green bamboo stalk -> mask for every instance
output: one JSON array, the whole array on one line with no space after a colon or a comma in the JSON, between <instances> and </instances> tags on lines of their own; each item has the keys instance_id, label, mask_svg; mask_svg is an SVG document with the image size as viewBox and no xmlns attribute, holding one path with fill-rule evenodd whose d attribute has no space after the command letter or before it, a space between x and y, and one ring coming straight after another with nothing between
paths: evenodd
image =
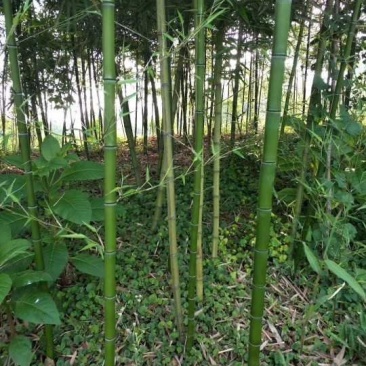
<instances>
[{"instance_id":1,"label":"green bamboo stalk","mask_svg":"<svg viewBox=\"0 0 366 366\"><path fill-rule=\"evenodd\" d=\"M203 299L203 292L204 288L203 281L203 259L202 236L202 220L203 204L204 176L204 166L205 165L201 164L201 190L202 194L200 196L200 206L199 208L200 212L198 225L197 240L197 247L196 270L196 280L197 300L202 303Z\"/></svg>"},{"instance_id":2,"label":"green bamboo stalk","mask_svg":"<svg viewBox=\"0 0 366 366\"><path fill-rule=\"evenodd\" d=\"M215 117L213 139L213 232L212 253L212 257L216 258L218 254L219 234L220 199L220 152L221 148L220 143L221 135L222 113L222 84L221 80L222 74L222 60L224 32L219 26L218 29L215 33L215 55L214 78L215 97L214 98Z\"/></svg>"},{"instance_id":3,"label":"green bamboo stalk","mask_svg":"<svg viewBox=\"0 0 366 366\"><path fill-rule=\"evenodd\" d=\"M281 117L281 105L287 44L291 12L291 0L277 0L275 8L275 26L269 85L264 142L263 158L260 171L259 192L259 199L257 217L256 241L254 257L253 283L250 318L249 353L248 366L260 366L260 350L262 331L262 323L264 308L264 304L268 251L272 206L272 196L276 167L278 140L279 128Z\"/></svg>"},{"instance_id":4,"label":"green bamboo stalk","mask_svg":"<svg viewBox=\"0 0 366 366\"><path fill-rule=\"evenodd\" d=\"M355 35L356 26L359 16L361 4L362 0L355 0L352 18L349 29L346 43L342 57L340 67L336 78L333 97L331 102L329 115L329 119L333 121L336 117L340 96L344 83L344 74L351 52L353 42ZM328 145L326 149L326 178L329 183L331 183L332 175L331 168L332 170L332 153L333 137L332 139L333 130L332 125L328 123L329 136L328 140ZM326 211L329 215L331 212L331 203L333 195L333 189L330 184L327 193ZM331 232L332 228L332 223L327 220L326 219L328 231ZM335 39L333 43L335 44Z\"/></svg>"},{"instance_id":5,"label":"green bamboo stalk","mask_svg":"<svg viewBox=\"0 0 366 366\"><path fill-rule=\"evenodd\" d=\"M34 187L34 182L32 172L31 154L28 130L24 108L25 104L22 88L18 60L18 51L14 33L15 26L13 24L12 4L10 0L4 0L3 4L6 26L7 44L9 56L10 68L10 72L13 85L14 101L16 109L16 116L18 132L18 136L22 159L26 180L27 201L31 230L31 237L35 253L35 261L37 271L44 271L44 262L42 250L41 235L40 225L37 219L38 210ZM45 325L46 355L49 359L54 360L53 333L53 329L51 325Z\"/></svg>"},{"instance_id":6,"label":"green bamboo stalk","mask_svg":"<svg viewBox=\"0 0 366 366\"><path fill-rule=\"evenodd\" d=\"M162 126L164 142L164 163L166 170L167 201L168 211L168 224L170 248L170 264L172 279L172 283L175 306L176 323L179 332L182 337L183 333L183 325L181 299L179 275L178 254L177 245L176 222L176 213L175 190L174 180L173 161L172 136L172 112L169 77L169 62L165 35L166 31L165 0L156 0L157 12L157 21L160 57L161 79L162 107L163 111L163 126Z\"/></svg>"},{"instance_id":7,"label":"green bamboo stalk","mask_svg":"<svg viewBox=\"0 0 366 366\"><path fill-rule=\"evenodd\" d=\"M159 183L157 195L155 203L155 207L154 214L152 222L152 231L155 231L159 221L161 217L162 209L164 202L164 197L166 172L165 152L165 148L163 146L163 150L162 152L163 154L161 168Z\"/></svg>"},{"instance_id":8,"label":"green bamboo stalk","mask_svg":"<svg viewBox=\"0 0 366 366\"><path fill-rule=\"evenodd\" d=\"M316 62L315 64L314 77L312 85L308 111L304 141L304 150L302 159L301 170L299 177L294 210L294 216L293 220L289 246L289 259L294 261L295 266L296 268L298 255L295 241L299 220L301 214L304 195L304 185L308 164L311 141L311 134L310 132L313 128L315 120L314 116L317 108L321 108L321 97L320 90L318 86L318 80L320 80L323 66L324 57L326 49L327 35L328 30L327 26L333 5L333 0L328 0L325 8L320 37Z\"/></svg>"},{"instance_id":9,"label":"green bamboo stalk","mask_svg":"<svg viewBox=\"0 0 366 366\"><path fill-rule=\"evenodd\" d=\"M336 85L333 96L329 115L330 119L334 119L336 117L336 113L338 106L341 93L344 83L344 73L351 54L352 44L355 37L356 26L360 15L360 11L362 0L355 0L354 8L346 43L342 57L340 68L338 73Z\"/></svg>"},{"instance_id":10,"label":"green bamboo stalk","mask_svg":"<svg viewBox=\"0 0 366 366\"><path fill-rule=\"evenodd\" d=\"M230 141L231 148L233 148L235 143L235 138L237 129L238 121L237 107L239 94L240 75L241 67L241 60L243 49L243 44L244 24L245 23L241 22L239 27L238 34L238 40L236 52L236 63L234 77L234 84L232 93L233 93L231 125L231 129L230 134L231 134Z\"/></svg>"},{"instance_id":11,"label":"green bamboo stalk","mask_svg":"<svg viewBox=\"0 0 366 366\"><path fill-rule=\"evenodd\" d=\"M105 366L111 366L115 365L116 318L115 310L116 286L115 277L116 247L116 163L117 138L115 108L116 85L115 52L115 4L114 0L103 0L102 5L102 36L103 58L104 103L104 153L105 169L104 192L105 214L105 276L104 285L105 307Z\"/></svg>"},{"instance_id":12,"label":"green bamboo stalk","mask_svg":"<svg viewBox=\"0 0 366 366\"><path fill-rule=\"evenodd\" d=\"M195 130L195 141L194 146L195 152L194 169L195 167L194 178L194 192L192 212L191 227L190 259L189 268L188 300L189 304L188 311L187 352L189 352L193 345L195 334L195 320L194 318L196 306L197 258L197 247L200 217L203 213L200 209L201 205L201 196L203 193L201 188L203 156L203 140L204 118L204 96L205 62L205 29L202 27L204 14L204 0L194 0L196 37L195 38L196 49L195 60Z\"/></svg>"},{"instance_id":13,"label":"green bamboo stalk","mask_svg":"<svg viewBox=\"0 0 366 366\"><path fill-rule=\"evenodd\" d=\"M286 126L288 114L290 100L291 92L296 74L297 68L298 59L300 55L300 49L304 32L306 15L308 10L308 1L306 1L304 5L301 17L301 21L300 26L297 43L295 49L293 60L293 63L290 75L287 89L283 115L280 135L282 136L284 132Z\"/></svg>"},{"instance_id":14,"label":"green bamboo stalk","mask_svg":"<svg viewBox=\"0 0 366 366\"><path fill-rule=\"evenodd\" d=\"M141 172L141 166L137 156L135 142L133 134L129 105L128 99L124 98L122 90L122 85L116 89L119 101L122 111L122 117L124 128L126 133L127 141L131 158L132 166L134 173L136 181L136 185L140 187L142 185Z\"/></svg>"}]
</instances>

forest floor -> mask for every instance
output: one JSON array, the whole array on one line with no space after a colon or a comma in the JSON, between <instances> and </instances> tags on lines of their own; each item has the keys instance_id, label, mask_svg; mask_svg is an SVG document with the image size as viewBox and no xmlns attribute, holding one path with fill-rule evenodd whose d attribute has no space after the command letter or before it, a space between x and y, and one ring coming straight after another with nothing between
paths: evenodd
<instances>
[{"instance_id":1,"label":"forest floor","mask_svg":"<svg viewBox=\"0 0 366 366\"><path fill-rule=\"evenodd\" d=\"M167 221L163 218L154 232L150 229L154 210L157 182L156 164L158 160L155 140L150 141L148 155L138 152L146 182L143 189L133 190L133 178L127 145L122 144L119 152L120 182L129 185L129 195L121 195L119 202L121 208L118 220L117 287L118 336L117 341L117 365L135 366L192 365L203 366L214 365L237 366L246 364L249 324L252 258L252 250L255 238L255 224L258 182L260 165L260 142L254 137L242 141L235 146L234 151L223 155L221 166L221 219L219 259L213 261L210 257L212 222L212 165L209 160L205 166L205 200L203 222L204 273L204 299L197 312L197 335L195 347L189 357L184 354L184 346L175 327L174 322L168 260L169 256ZM284 366L289 365L319 366L366 365L361 355L355 354L339 336L339 328L347 317L347 311L338 308L336 316L327 305L320 308L315 307L318 291L314 285L316 277L309 270L299 271L293 278L287 263L288 237L290 230L290 209L275 199L271 236L268 283L264 327L262 365ZM54 291L62 318L62 325L55 328L55 343L59 366L74 365L99 366L103 364L103 284L100 279L77 274L69 264ZM177 216L181 291L186 317L192 180L190 147L179 140L175 145ZM31 335L38 355L43 351L42 328L26 325L27 335ZM291 185L291 178L279 176L277 186ZM94 151L93 159L103 161L102 153ZM85 185L85 189L95 193L95 185ZM40 365L40 356L34 365Z\"/></svg>"}]
</instances>

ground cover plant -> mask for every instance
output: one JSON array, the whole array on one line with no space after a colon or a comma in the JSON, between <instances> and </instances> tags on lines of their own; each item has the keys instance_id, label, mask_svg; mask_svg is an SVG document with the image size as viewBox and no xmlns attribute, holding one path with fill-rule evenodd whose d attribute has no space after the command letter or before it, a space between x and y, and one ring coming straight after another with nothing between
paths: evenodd
<instances>
[{"instance_id":1,"label":"ground cover plant","mask_svg":"<svg viewBox=\"0 0 366 366\"><path fill-rule=\"evenodd\" d=\"M154 208L155 190L149 189L122 195L119 203L116 276L117 286L117 354L116 363L123 365L177 365L181 364L204 365L224 364L235 365L246 363L250 304L250 278L253 264L252 251L255 241L255 211L260 162L258 137L251 137L238 144L239 154L227 154L223 162L230 160L230 169L224 169L222 198L222 219L219 249L222 254L219 259L211 262L209 241L212 230L210 201L204 212L204 234L207 239L203 246L205 252L204 271L206 303L196 312L198 341L190 357L183 357L185 344L180 341L171 306L168 245L169 241L164 211L160 228L152 235L145 228L151 225L151 213ZM291 211L279 200L274 210L269 251L269 263L270 271L265 313L264 340L266 347L261 363L269 365L288 365L329 364L346 360L355 364L362 361L360 354L365 330L362 307L352 289L343 288L336 296L340 298L336 310L333 296L339 289L338 283L319 284L318 289L308 286L309 281L316 282L316 274L304 269L296 278L292 278L286 266L289 247L288 243L291 226L288 216ZM83 364L100 365L103 361L102 337L103 327L103 280L80 274L71 263L64 270L52 291L62 324L55 329L55 351L58 356L57 365ZM188 249L190 224L189 213L193 180L187 166L176 173L177 205L177 236L180 247L179 265L182 270L182 295L186 299L188 276L184 274L188 267ZM34 357L31 365L41 365L44 337L41 328L12 318L17 333L29 336L38 360ZM9 322L3 325L3 352L9 332ZM182 167L188 150L182 146L177 155L182 157ZM95 193L95 186L85 181L85 190ZM123 149L119 157L119 163L127 162ZM206 176L206 190L211 186L212 176ZM236 184L245 180L246 189L242 189ZM278 180L279 191L287 175ZM75 240L69 255L79 247ZM361 282L364 274L360 269L357 278ZM4 351L2 362L6 364L7 357ZM351 314L348 307L351 303L354 310ZM185 300L182 307L188 308Z\"/></svg>"},{"instance_id":2,"label":"ground cover plant","mask_svg":"<svg viewBox=\"0 0 366 366\"><path fill-rule=\"evenodd\" d=\"M301 4L287 0L272 2L217 0L194 0L191 4L165 0L125 2L121 0L41 2L5 0L0 4L5 16L4 65L0 102L2 122L0 193L0 362L6 365L287 365L363 365L366 333L365 302L365 163L364 10L362 1L328 0L325 4L312 0ZM49 109L63 109L62 129L56 130ZM127 141L119 140L121 122ZM15 127L8 127L14 116Z\"/></svg>"}]
</instances>

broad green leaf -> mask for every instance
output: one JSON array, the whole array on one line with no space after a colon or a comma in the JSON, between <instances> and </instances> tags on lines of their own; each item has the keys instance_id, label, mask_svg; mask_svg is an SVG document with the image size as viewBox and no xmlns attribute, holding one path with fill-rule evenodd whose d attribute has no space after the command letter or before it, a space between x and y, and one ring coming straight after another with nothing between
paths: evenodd
<instances>
[{"instance_id":1,"label":"broad green leaf","mask_svg":"<svg viewBox=\"0 0 366 366\"><path fill-rule=\"evenodd\" d=\"M43 282L50 282L52 281L52 277L47 273L42 271L38 271L29 270L14 274L12 277L13 283L13 287L18 288L16 287L21 287L30 285L34 283Z\"/></svg>"},{"instance_id":2,"label":"broad green leaf","mask_svg":"<svg viewBox=\"0 0 366 366\"><path fill-rule=\"evenodd\" d=\"M57 280L64 269L68 261L68 251L65 243L53 243L48 245L43 248L43 254L45 267L45 271L50 275L53 281Z\"/></svg>"},{"instance_id":3,"label":"broad green leaf","mask_svg":"<svg viewBox=\"0 0 366 366\"><path fill-rule=\"evenodd\" d=\"M15 239L7 242L0 243L0 268L8 261L18 256L19 255L27 252L31 246L31 244L28 240L22 239Z\"/></svg>"},{"instance_id":4,"label":"broad green leaf","mask_svg":"<svg viewBox=\"0 0 366 366\"><path fill-rule=\"evenodd\" d=\"M56 170L62 169L68 166L68 162L64 157L58 156L54 157L49 160L47 160L42 156L41 156L34 162L35 168L35 175L41 177L48 176L53 172Z\"/></svg>"},{"instance_id":5,"label":"broad green leaf","mask_svg":"<svg viewBox=\"0 0 366 366\"><path fill-rule=\"evenodd\" d=\"M1 305L5 298L7 296L11 289L12 283L10 276L4 273L0 273L0 305Z\"/></svg>"},{"instance_id":6,"label":"broad green leaf","mask_svg":"<svg viewBox=\"0 0 366 366\"><path fill-rule=\"evenodd\" d=\"M10 226L12 233L13 237L17 234L26 226L27 220L24 216L24 212L21 211L13 208L12 212L1 212L0 219L0 225L4 224Z\"/></svg>"},{"instance_id":7,"label":"broad green leaf","mask_svg":"<svg viewBox=\"0 0 366 366\"><path fill-rule=\"evenodd\" d=\"M54 158L57 157L61 150L61 149L60 145L58 141L54 136L50 135L47 135L42 143L42 149L41 147L42 156L48 161L49 161Z\"/></svg>"},{"instance_id":8,"label":"broad green leaf","mask_svg":"<svg viewBox=\"0 0 366 366\"><path fill-rule=\"evenodd\" d=\"M5 265L1 267L1 272L4 273L10 274L15 273L26 270L34 260L34 253L30 252L26 252L18 255L14 258L10 259Z\"/></svg>"},{"instance_id":9,"label":"broad green leaf","mask_svg":"<svg viewBox=\"0 0 366 366\"><path fill-rule=\"evenodd\" d=\"M366 300L366 296L365 292L361 286L354 277L336 263L331 260L326 259L325 263L329 270L334 274L340 279L344 281L358 294L359 294L364 301Z\"/></svg>"},{"instance_id":10,"label":"broad green leaf","mask_svg":"<svg viewBox=\"0 0 366 366\"><path fill-rule=\"evenodd\" d=\"M359 171L352 172L354 171L349 172L349 174L352 186L360 195L366 195L366 172L362 171L364 170L359 170Z\"/></svg>"},{"instance_id":11,"label":"broad green leaf","mask_svg":"<svg viewBox=\"0 0 366 366\"><path fill-rule=\"evenodd\" d=\"M88 161L79 161L71 164L70 168L65 170L62 176L62 181L78 181L93 180L102 179L104 176L104 166L99 163Z\"/></svg>"},{"instance_id":12,"label":"broad green leaf","mask_svg":"<svg viewBox=\"0 0 366 366\"><path fill-rule=\"evenodd\" d=\"M346 127L346 130L348 134L354 137L359 136L362 132L362 126L360 123L353 121L351 122L349 122Z\"/></svg>"},{"instance_id":13,"label":"broad green leaf","mask_svg":"<svg viewBox=\"0 0 366 366\"><path fill-rule=\"evenodd\" d=\"M329 88L329 86L324 80L321 76L315 76L314 79L313 83L316 88L320 90L324 90Z\"/></svg>"},{"instance_id":14,"label":"broad green leaf","mask_svg":"<svg viewBox=\"0 0 366 366\"><path fill-rule=\"evenodd\" d=\"M61 323L60 320L59 313L54 301L49 293L38 291L34 291L32 292L27 292L15 301L15 314L18 318L32 323L39 324L51 324L58 325Z\"/></svg>"},{"instance_id":15,"label":"broad green leaf","mask_svg":"<svg viewBox=\"0 0 366 366\"><path fill-rule=\"evenodd\" d=\"M321 273L321 268L320 263L318 259L310 248L304 243L303 242L304 250L305 254L309 263L311 267L314 271L315 272L320 275Z\"/></svg>"},{"instance_id":16,"label":"broad green leaf","mask_svg":"<svg viewBox=\"0 0 366 366\"><path fill-rule=\"evenodd\" d=\"M90 202L92 210L92 216L91 221L95 221L95 222L104 220L104 199L102 198L94 198L90 200Z\"/></svg>"},{"instance_id":17,"label":"broad green leaf","mask_svg":"<svg viewBox=\"0 0 366 366\"><path fill-rule=\"evenodd\" d=\"M20 169L23 169L24 167L23 159L21 155L7 155L1 160L5 161L8 165L10 165L14 166Z\"/></svg>"},{"instance_id":18,"label":"broad green leaf","mask_svg":"<svg viewBox=\"0 0 366 366\"><path fill-rule=\"evenodd\" d=\"M62 157L55 157L48 162L48 166L50 170L55 170L67 167L68 165L68 164L67 160Z\"/></svg>"},{"instance_id":19,"label":"broad green leaf","mask_svg":"<svg viewBox=\"0 0 366 366\"><path fill-rule=\"evenodd\" d=\"M4 223L0 223L0 231L1 235L0 236L0 244L3 243L9 242L11 239L11 229L9 225L5 225Z\"/></svg>"},{"instance_id":20,"label":"broad green leaf","mask_svg":"<svg viewBox=\"0 0 366 366\"><path fill-rule=\"evenodd\" d=\"M76 190L70 190L62 194L62 196L58 199L53 207L55 213L64 219L72 222L78 224L83 224L83 222L89 223L91 219L92 215L92 211L88 196L86 193Z\"/></svg>"},{"instance_id":21,"label":"broad green leaf","mask_svg":"<svg viewBox=\"0 0 366 366\"><path fill-rule=\"evenodd\" d=\"M103 260L99 257L94 256L86 254L80 254L70 259L71 263L81 272L98 277L104 278L104 264Z\"/></svg>"},{"instance_id":22,"label":"broad green leaf","mask_svg":"<svg viewBox=\"0 0 366 366\"><path fill-rule=\"evenodd\" d=\"M29 366L31 363L33 357L32 346L30 339L26 337L21 335L16 335L11 341L9 345L9 354L12 359L16 365L21 366Z\"/></svg>"}]
</instances>

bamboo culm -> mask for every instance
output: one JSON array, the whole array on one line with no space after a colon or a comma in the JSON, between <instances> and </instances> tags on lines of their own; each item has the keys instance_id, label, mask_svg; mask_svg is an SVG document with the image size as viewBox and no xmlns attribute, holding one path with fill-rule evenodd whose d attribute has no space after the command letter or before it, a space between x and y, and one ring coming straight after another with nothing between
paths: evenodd
<instances>
[{"instance_id":1,"label":"bamboo culm","mask_svg":"<svg viewBox=\"0 0 366 366\"><path fill-rule=\"evenodd\" d=\"M264 301L266 280L268 249L270 234L270 230L272 206L272 195L275 177L277 154L279 128L281 117L281 108L282 92L287 45L291 11L291 0L277 0L275 8L275 26L270 75L266 118L265 125L264 145L263 156L260 173L259 190L259 198L257 216L256 241L254 253L254 259L253 282L250 317L248 366L260 366L260 351L262 332L262 323L264 308Z\"/></svg>"},{"instance_id":2,"label":"bamboo culm","mask_svg":"<svg viewBox=\"0 0 366 366\"><path fill-rule=\"evenodd\" d=\"M24 98L22 90L21 80L18 59L18 52L14 32L12 6L11 0L4 0L3 4L5 17L7 41L7 45L9 54L10 72L13 85L14 97L14 101L16 109L16 115L18 134L22 160L26 179L26 183L27 203L31 229L31 237L35 254L35 264L38 271L44 271L44 262L42 250L41 233L40 226L37 218L38 214L38 210L34 187L34 183L32 171L29 137L24 108ZM53 334L53 327L50 325L45 325L46 355L49 359L54 360Z\"/></svg>"},{"instance_id":3,"label":"bamboo culm","mask_svg":"<svg viewBox=\"0 0 366 366\"><path fill-rule=\"evenodd\" d=\"M194 342L196 323L195 325L196 295L197 269L197 245L199 232L200 214L202 216L201 207L202 183L203 145L204 111L204 89L205 67L205 30L203 27L204 0L194 0L196 37L195 36L196 46L196 51L195 60L196 64L195 71L195 124L194 128L195 134L195 141L194 145L195 151L194 169L195 167L194 178L194 189L192 212L191 225L189 274L188 295L188 321L187 344L187 351L190 352Z\"/></svg>"},{"instance_id":4,"label":"bamboo culm","mask_svg":"<svg viewBox=\"0 0 366 366\"><path fill-rule=\"evenodd\" d=\"M103 64L104 100L104 159L105 163L104 192L105 234L105 273L104 286L105 308L105 366L115 366L116 321L115 307L116 291L115 271L116 263L116 167L117 138L115 108L116 86L115 49L115 5L114 0L104 0L102 3L102 30Z\"/></svg>"},{"instance_id":5,"label":"bamboo culm","mask_svg":"<svg viewBox=\"0 0 366 366\"><path fill-rule=\"evenodd\" d=\"M166 30L165 7L165 0L157 0L157 19L160 57L161 79L162 102L163 116L163 124L162 128L164 143L164 155L163 162L166 173L166 186L168 213L168 223L170 250L170 264L172 279L172 284L175 307L176 324L181 337L183 334L183 325L181 299L179 273L178 254L176 224L176 213L175 190L173 165L172 120L171 95L169 85L169 66L167 49L165 36Z\"/></svg>"}]
</instances>

